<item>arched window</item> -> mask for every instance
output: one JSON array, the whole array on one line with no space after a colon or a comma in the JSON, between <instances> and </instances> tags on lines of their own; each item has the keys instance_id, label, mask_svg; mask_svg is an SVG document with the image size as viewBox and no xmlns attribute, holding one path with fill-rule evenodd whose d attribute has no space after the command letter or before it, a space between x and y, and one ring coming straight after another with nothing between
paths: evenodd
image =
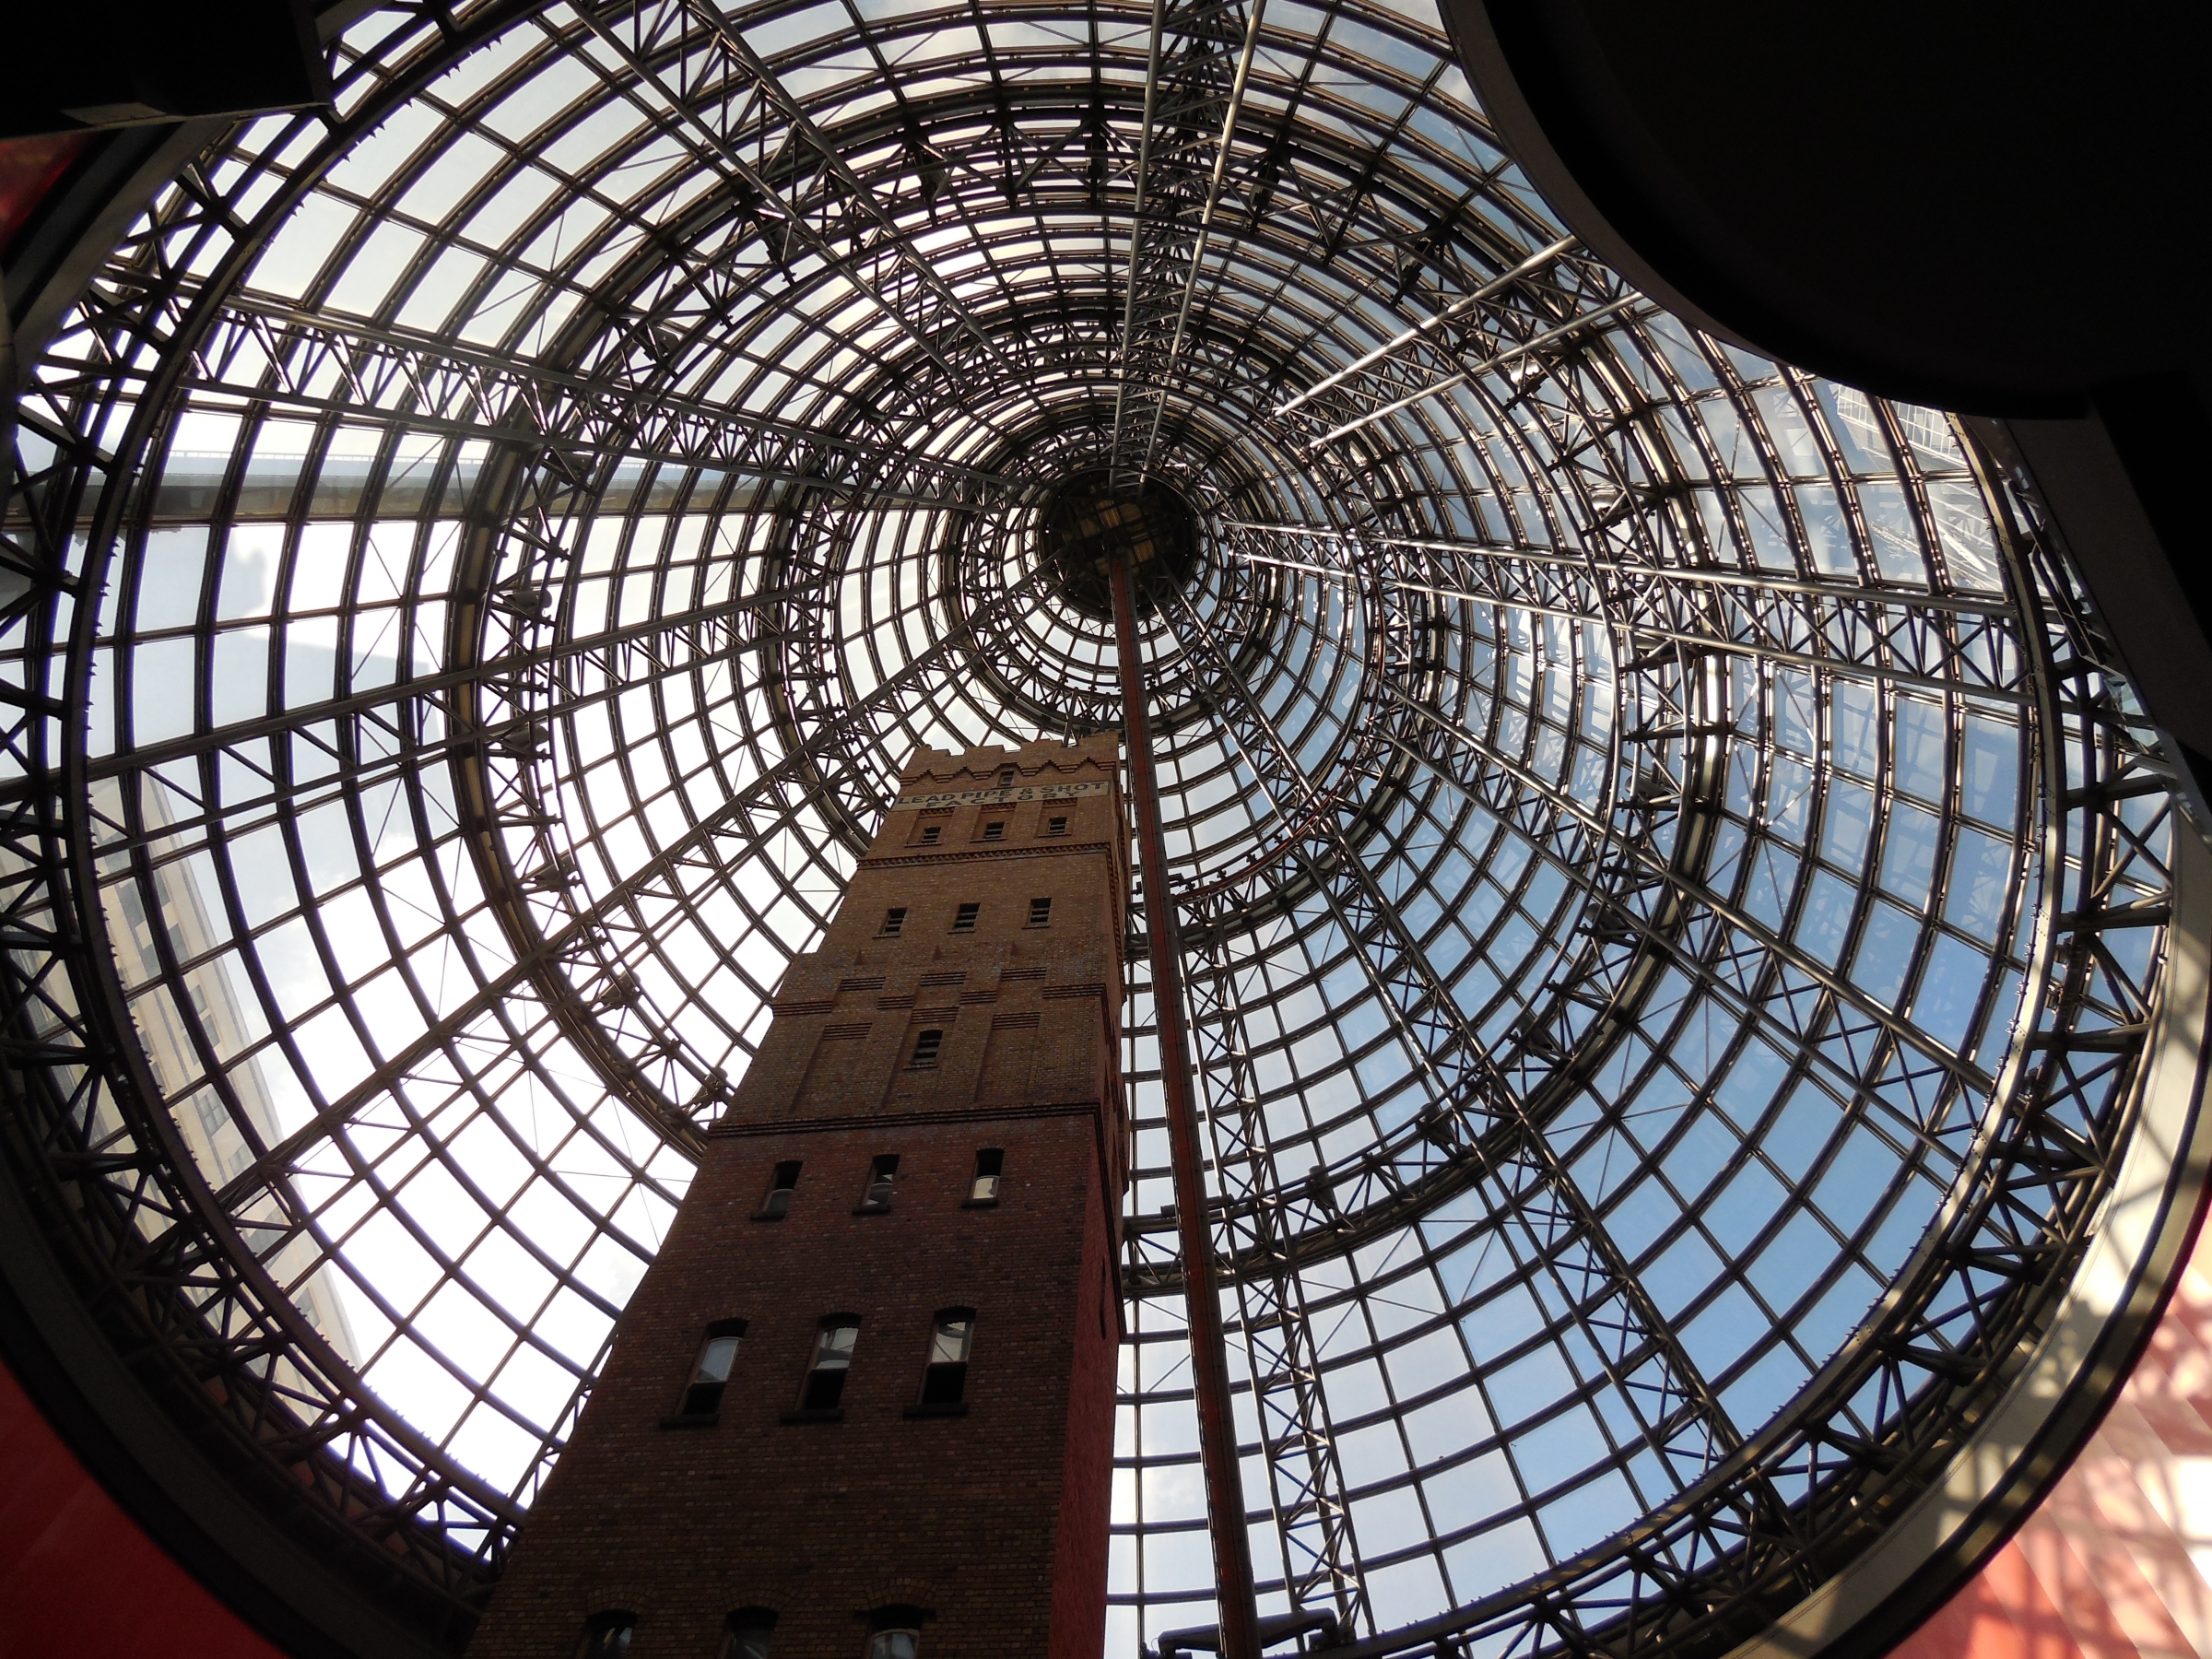
<instances>
[{"instance_id":1,"label":"arched window","mask_svg":"<svg viewBox=\"0 0 2212 1659\"><path fill-rule=\"evenodd\" d=\"M770 1609L751 1606L731 1613L725 1622L725 1635L722 1659L770 1659L772 1635L777 1622L777 1614Z\"/></svg>"},{"instance_id":2,"label":"arched window","mask_svg":"<svg viewBox=\"0 0 2212 1659\"><path fill-rule=\"evenodd\" d=\"M869 1618L870 1633L865 1659L917 1659L920 1648L921 1627L926 1615L924 1609L909 1606L894 1605L877 1608Z\"/></svg>"},{"instance_id":3,"label":"arched window","mask_svg":"<svg viewBox=\"0 0 2212 1659\"><path fill-rule=\"evenodd\" d=\"M774 1167L770 1186L756 1215L757 1219L782 1219L788 1212L802 1167L800 1159L778 1162Z\"/></svg>"},{"instance_id":4,"label":"arched window","mask_svg":"<svg viewBox=\"0 0 2212 1659\"><path fill-rule=\"evenodd\" d=\"M747 1324L743 1319L726 1319L710 1324L679 1406L679 1415L689 1418L712 1417L717 1410Z\"/></svg>"},{"instance_id":5,"label":"arched window","mask_svg":"<svg viewBox=\"0 0 2212 1659\"><path fill-rule=\"evenodd\" d=\"M974 1324L974 1310L964 1308L941 1310L936 1316L920 1401L924 1406L947 1406L960 1403L964 1397L965 1382Z\"/></svg>"},{"instance_id":6,"label":"arched window","mask_svg":"<svg viewBox=\"0 0 2212 1659\"><path fill-rule=\"evenodd\" d=\"M627 1652L636 1627L637 1616L629 1610L606 1609L591 1615L587 1620L578 1650L578 1659L620 1659Z\"/></svg>"},{"instance_id":7,"label":"arched window","mask_svg":"<svg viewBox=\"0 0 2212 1659\"><path fill-rule=\"evenodd\" d=\"M999 1148L983 1148L977 1151L974 1171L967 1202L971 1205L994 1204L999 1196L1004 1161L1004 1150Z\"/></svg>"},{"instance_id":8,"label":"arched window","mask_svg":"<svg viewBox=\"0 0 2212 1659\"><path fill-rule=\"evenodd\" d=\"M872 1213L889 1209L895 1193L900 1159L899 1154L883 1154L872 1159L868 1177L857 1211Z\"/></svg>"},{"instance_id":9,"label":"arched window","mask_svg":"<svg viewBox=\"0 0 2212 1659\"><path fill-rule=\"evenodd\" d=\"M822 1321L803 1391L800 1408L805 1411L831 1411L840 1407L857 1338L858 1320L854 1315L832 1315Z\"/></svg>"}]
</instances>

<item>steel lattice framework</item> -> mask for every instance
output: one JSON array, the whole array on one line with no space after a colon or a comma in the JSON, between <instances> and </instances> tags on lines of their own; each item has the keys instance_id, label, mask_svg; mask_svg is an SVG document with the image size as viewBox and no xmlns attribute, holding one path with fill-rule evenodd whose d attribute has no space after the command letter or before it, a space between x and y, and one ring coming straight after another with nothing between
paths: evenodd
<instances>
[{"instance_id":1,"label":"steel lattice framework","mask_svg":"<svg viewBox=\"0 0 2212 1659\"><path fill-rule=\"evenodd\" d=\"M239 126L186 169L107 258L19 407L0 564L3 1159L117 1346L241 1484L429 1629L465 1635L688 1178L690 1154L762 1035L783 965L815 941L907 751L1098 730L1122 717L1111 630L1054 591L1035 529L1058 481L1102 470L1177 488L1201 525L1199 573L1145 625L1171 877L1189 981L1263 1608L1334 1610L1374 1653L1722 1653L1838 1571L1946 1469L2053 1314L2124 1147L2171 924L2171 776L2035 506L1939 413L1875 401L1694 335L1569 239L1502 155L1419 4L822 5L485 3L368 11L331 42L335 109ZM1126 1059L1137 1122L1110 1651L1211 1618L1148 982L1138 960Z\"/></svg>"}]
</instances>

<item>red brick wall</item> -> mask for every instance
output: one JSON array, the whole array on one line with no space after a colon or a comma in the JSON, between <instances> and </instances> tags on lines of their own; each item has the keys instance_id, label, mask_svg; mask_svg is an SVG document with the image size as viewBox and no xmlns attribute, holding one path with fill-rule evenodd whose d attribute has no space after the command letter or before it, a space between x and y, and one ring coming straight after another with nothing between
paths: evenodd
<instances>
[{"instance_id":1,"label":"red brick wall","mask_svg":"<svg viewBox=\"0 0 2212 1659\"><path fill-rule=\"evenodd\" d=\"M472 1659L569 1659L589 1614L618 1606L640 1616L630 1659L714 1659L724 1616L742 1606L777 1610L776 1654L859 1659L870 1608L900 1602L927 1608L926 1659L1095 1659L1102 1647L1116 1341L1118 1217L1127 1144L1116 1057L1126 865L1112 739L952 757L924 751L908 770L906 794L992 790L1000 765L1017 765L1030 792L1072 782L1104 787L1049 806L1033 798L892 811L819 950L792 966L769 1037L736 1091L667 1240L625 1314L607 1368L517 1547L472 1649ZM964 1416L914 1417L935 1313L956 1306L976 1311ZM668 1426L707 1324L732 1317L748 1325L721 1409L711 1426ZM853 1314L861 1329L838 1421L791 1420L821 1320ZM1004 1150L1001 1197L991 1208L964 1204L980 1147ZM802 1162L796 1194L782 1220L754 1218L775 1165ZM873 1158L900 1158L890 1211L856 1215ZM909 1066L914 1032L946 1032L937 1066ZM948 932L962 901L982 906L972 935ZM1030 900L1051 898L1051 924L1029 926ZM899 937L879 936L890 905L909 912ZM1045 818L1065 813L1069 833L1041 836ZM936 846L918 844L923 824L944 826ZM978 840L992 821L1007 824L1003 841Z\"/></svg>"}]
</instances>

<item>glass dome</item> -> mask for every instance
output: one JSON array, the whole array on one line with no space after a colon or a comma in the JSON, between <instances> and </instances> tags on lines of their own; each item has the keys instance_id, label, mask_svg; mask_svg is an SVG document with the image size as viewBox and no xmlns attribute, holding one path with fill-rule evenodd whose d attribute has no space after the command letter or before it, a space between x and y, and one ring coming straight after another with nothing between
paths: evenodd
<instances>
[{"instance_id":1,"label":"glass dome","mask_svg":"<svg viewBox=\"0 0 2212 1659\"><path fill-rule=\"evenodd\" d=\"M1141 483L1163 565L1141 620L1173 892L1184 937L1261 1608L1332 1607L1385 1651L1465 1631L1475 1651L1722 1651L1831 1573L1943 1469L2054 1305L2120 1145L2166 945L2171 782L2059 555L2016 489L1946 414L1871 399L1691 332L1580 249L1501 152L1425 1L1178 8L898 4L517 7L489 0L440 13L370 11L335 41L335 110L240 125L165 189L98 273L19 411L9 516L6 997L23 1053L9 1169L42 1194L117 1337L165 1354L177 1396L330 1547L401 1562L407 1596L466 1618L550 1465L793 957L815 943L908 755L1118 725L1112 630L1081 569L1100 479ZM1136 1121L1108 1652L1214 1618L1146 963L1135 961L1126 1030Z\"/></svg>"}]
</instances>

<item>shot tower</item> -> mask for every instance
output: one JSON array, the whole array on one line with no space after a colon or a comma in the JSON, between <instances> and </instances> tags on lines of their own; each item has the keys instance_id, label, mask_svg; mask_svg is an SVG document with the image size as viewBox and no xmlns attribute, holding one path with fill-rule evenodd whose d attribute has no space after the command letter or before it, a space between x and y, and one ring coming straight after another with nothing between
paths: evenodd
<instances>
[{"instance_id":1,"label":"shot tower","mask_svg":"<svg viewBox=\"0 0 2212 1659\"><path fill-rule=\"evenodd\" d=\"M1115 737L915 756L819 949L792 963L767 1038L719 1123L666 1242L625 1313L605 1373L533 1512L471 1650L471 1659L1095 1659L1102 1648L1118 1301L1116 1245L1128 1139L1117 1057L1129 855Z\"/></svg>"}]
</instances>

